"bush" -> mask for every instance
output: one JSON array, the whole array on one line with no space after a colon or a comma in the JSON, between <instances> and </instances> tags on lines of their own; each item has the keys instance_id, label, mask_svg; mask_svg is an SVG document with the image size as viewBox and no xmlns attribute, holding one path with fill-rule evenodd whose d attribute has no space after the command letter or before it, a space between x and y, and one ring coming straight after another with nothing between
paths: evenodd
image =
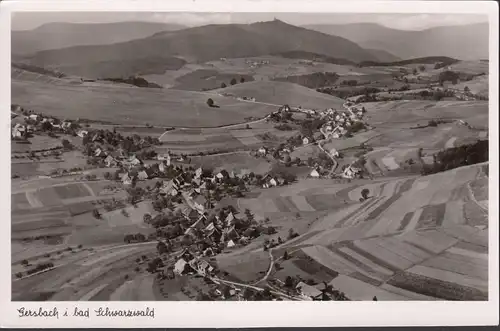
<instances>
[{"instance_id":1,"label":"bush","mask_svg":"<svg viewBox=\"0 0 500 331\"><path fill-rule=\"evenodd\" d=\"M435 155L434 165L425 165L422 170L422 174L425 175L436 173L453 169L458 167L475 164L488 161L489 157L489 144L488 140L481 140L473 144L451 148L441 151Z\"/></svg>"},{"instance_id":2,"label":"bush","mask_svg":"<svg viewBox=\"0 0 500 331\"><path fill-rule=\"evenodd\" d=\"M208 98L207 100L207 104L209 107L213 107L215 104L212 98Z\"/></svg>"},{"instance_id":3,"label":"bush","mask_svg":"<svg viewBox=\"0 0 500 331\"><path fill-rule=\"evenodd\" d=\"M101 215L99 211L96 209L95 209L91 212L93 213L93 217L97 219L101 219Z\"/></svg>"}]
</instances>

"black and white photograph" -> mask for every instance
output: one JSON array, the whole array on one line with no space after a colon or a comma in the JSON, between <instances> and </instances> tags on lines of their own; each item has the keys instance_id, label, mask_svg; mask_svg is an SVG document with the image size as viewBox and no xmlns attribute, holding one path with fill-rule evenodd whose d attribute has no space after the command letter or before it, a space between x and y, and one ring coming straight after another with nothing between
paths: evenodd
<instances>
[{"instance_id":1,"label":"black and white photograph","mask_svg":"<svg viewBox=\"0 0 500 331\"><path fill-rule=\"evenodd\" d=\"M317 8L316 12L278 10L212 11L141 11L28 11L10 12L10 146L10 200L10 243L4 253L10 255L10 301L18 306L31 302L135 302L135 307L145 307L139 302L220 301L322 301L476 301L492 301L492 267L498 273L498 261L491 263L492 250L490 220L498 223L498 207L490 205L490 139L498 139L497 125L490 131L492 104L492 74L498 80L498 49L494 48L496 72L492 72L491 16L487 13L425 12L425 3L411 12L330 12Z\"/></svg>"}]
</instances>

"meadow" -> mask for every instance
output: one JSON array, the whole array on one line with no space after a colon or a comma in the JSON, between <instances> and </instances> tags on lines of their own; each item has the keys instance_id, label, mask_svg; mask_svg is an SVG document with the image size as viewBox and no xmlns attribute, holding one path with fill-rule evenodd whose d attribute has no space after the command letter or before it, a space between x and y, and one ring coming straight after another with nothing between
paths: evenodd
<instances>
[{"instance_id":1,"label":"meadow","mask_svg":"<svg viewBox=\"0 0 500 331\"><path fill-rule=\"evenodd\" d=\"M212 94L164 89L152 89L117 86L98 86L92 87L86 86L54 85L31 82L12 81L12 102L48 115L72 119L81 118L116 124L129 124L142 125L151 124L163 126L210 127L244 122L246 117L263 117L276 109L272 106L255 103L242 102L232 98L227 98ZM207 98L212 98L220 108L208 107Z\"/></svg>"}]
</instances>

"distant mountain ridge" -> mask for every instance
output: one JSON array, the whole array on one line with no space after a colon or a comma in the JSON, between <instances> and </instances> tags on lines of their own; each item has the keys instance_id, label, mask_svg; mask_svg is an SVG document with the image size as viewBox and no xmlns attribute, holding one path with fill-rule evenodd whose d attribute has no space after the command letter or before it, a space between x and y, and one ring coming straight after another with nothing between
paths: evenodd
<instances>
[{"instance_id":1,"label":"distant mountain ridge","mask_svg":"<svg viewBox=\"0 0 500 331\"><path fill-rule=\"evenodd\" d=\"M147 37L161 31L171 31L186 28L181 25L150 22L117 22L115 23L49 23L32 30L12 31L12 54L19 55L23 55L35 53L40 51L64 48L83 45L99 45L130 41L135 39Z\"/></svg>"},{"instance_id":2,"label":"distant mountain ridge","mask_svg":"<svg viewBox=\"0 0 500 331\"><path fill-rule=\"evenodd\" d=\"M231 58L258 56L291 51L302 51L320 54L334 58L348 59L355 62L368 61L378 61L378 58L358 45L346 39L291 25L278 20L248 24L238 24L210 25L173 31L159 32L149 37L123 42L106 45L100 45L78 46L60 49L42 51L26 58L29 63L39 66L56 69L61 67L78 69L80 75L86 74L84 68L103 61L110 62L136 61L140 59L176 57L192 62L204 62L218 59L222 57ZM113 77L120 77L119 72L115 72ZM74 72L60 70L69 73Z\"/></svg>"},{"instance_id":3,"label":"distant mountain ridge","mask_svg":"<svg viewBox=\"0 0 500 331\"><path fill-rule=\"evenodd\" d=\"M446 56L464 60L475 60L489 57L489 28L488 23L482 23L466 25L448 26L435 27L419 31L400 30L388 28L374 23L352 23L354 24L330 25L305 25L306 28L342 37L350 40L365 48L383 50L403 59L433 56Z\"/></svg>"}]
</instances>

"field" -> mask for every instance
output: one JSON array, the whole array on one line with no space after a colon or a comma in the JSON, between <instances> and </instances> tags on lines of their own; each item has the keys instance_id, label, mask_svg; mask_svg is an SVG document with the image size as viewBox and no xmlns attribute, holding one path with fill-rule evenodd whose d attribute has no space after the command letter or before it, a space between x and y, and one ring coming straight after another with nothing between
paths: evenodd
<instances>
[{"instance_id":1,"label":"field","mask_svg":"<svg viewBox=\"0 0 500 331\"><path fill-rule=\"evenodd\" d=\"M271 168L271 164L263 159L256 158L245 152L238 153L237 151L233 153L223 154L219 155L197 156L191 158L191 164L197 167L200 166L205 169L212 169L216 172L224 169L230 172L232 171L237 174L246 174L253 172L256 174L266 174Z\"/></svg>"},{"instance_id":2,"label":"field","mask_svg":"<svg viewBox=\"0 0 500 331\"><path fill-rule=\"evenodd\" d=\"M242 78L245 82L254 81L253 77L248 75L228 72L219 72L216 70L198 70L179 77L176 80L177 84L173 88L180 90L199 91L221 88L222 83L229 87L231 80L235 79L238 84Z\"/></svg>"},{"instance_id":3,"label":"field","mask_svg":"<svg viewBox=\"0 0 500 331\"><path fill-rule=\"evenodd\" d=\"M487 231L475 227L479 225L487 226L487 219L482 217L478 210L472 213L464 209L469 204L475 205L467 188L470 182L475 189L480 185L487 185L481 166L470 166L420 178L412 177L355 184L334 185L324 181L320 187L314 180L304 181L284 190L280 188L265 190L256 198L239 200L238 205L250 209L258 215L274 218L281 213L327 210L327 214L313 221L301 236L275 248L277 256L285 251L300 252L289 270L286 263L280 265L285 269L273 275L283 280L285 275L300 273L303 279L310 277L318 282L324 281L316 271L297 273L297 264L302 265L302 252L329 270L336 271L339 275L328 280L334 287L352 295L353 300L368 300L375 295L380 300L487 300ZM357 199L362 188L369 188L371 198L361 204ZM483 202L488 199L477 189L476 197Z\"/></svg>"},{"instance_id":4,"label":"field","mask_svg":"<svg viewBox=\"0 0 500 331\"><path fill-rule=\"evenodd\" d=\"M354 72L360 75L378 74L389 73L388 69L383 67L377 68L367 68L369 67L358 68L346 65L338 65L329 63L317 62L313 64L305 64L301 59L292 59L276 56L259 56L261 57L239 58L227 59L223 61L213 61L206 63L221 71L253 75L256 81L263 81L270 80L275 77L282 77L298 75L304 75L319 72L334 72L340 75L348 75ZM269 61L269 64L264 64L252 66L254 62L258 63L262 61Z\"/></svg>"},{"instance_id":5,"label":"field","mask_svg":"<svg viewBox=\"0 0 500 331\"><path fill-rule=\"evenodd\" d=\"M280 143L283 139L287 139L297 133L297 130L287 131L282 131L275 129L273 123L262 120L257 120L244 125L236 125L220 128L190 129L177 129L165 132L160 138L162 145L156 149L163 150L170 150L174 152L187 153L222 151L224 152L241 150L256 149L263 146L274 146Z\"/></svg>"},{"instance_id":6,"label":"field","mask_svg":"<svg viewBox=\"0 0 500 331\"><path fill-rule=\"evenodd\" d=\"M240 97L255 98L256 102L267 103L280 106L286 104L295 107L300 107L314 109L340 108L344 100L335 97L320 93L310 89L295 84L283 82L259 81L255 81L236 85L221 89L215 90L212 93L225 93Z\"/></svg>"},{"instance_id":7,"label":"field","mask_svg":"<svg viewBox=\"0 0 500 331\"><path fill-rule=\"evenodd\" d=\"M133 124L138 125L153 124L163 126L210 127L244 122L245 117L263 117L276 110L276 107L263 104L244 102L231 98L227 98L212 94L164 89L161 90L118 86L98 86L92 87L86 86L54 85L12 80L12 102L28 108L32 108L45 114L66 118L82 118L119 124ZM208 98L212 98L220 108L211 108L206 103Z\"/></svg>"},{"instance_id":8,"label":"field","mask_svg":"<svg viewBox=\"0 0 500 331\"><path fill-rule=\"evenodd\" d=\"M430 101L409 101L395 101L367 103L362 104L367 111L367 122L377 127L384 127L389 126L393 128L400 126L405 127L412 127L418 124L427 125L428 121L432 119L463 119L473 126L484 127L488 126L488 101L442 101L438 102Z\"/></svg>"}]
</instances>

